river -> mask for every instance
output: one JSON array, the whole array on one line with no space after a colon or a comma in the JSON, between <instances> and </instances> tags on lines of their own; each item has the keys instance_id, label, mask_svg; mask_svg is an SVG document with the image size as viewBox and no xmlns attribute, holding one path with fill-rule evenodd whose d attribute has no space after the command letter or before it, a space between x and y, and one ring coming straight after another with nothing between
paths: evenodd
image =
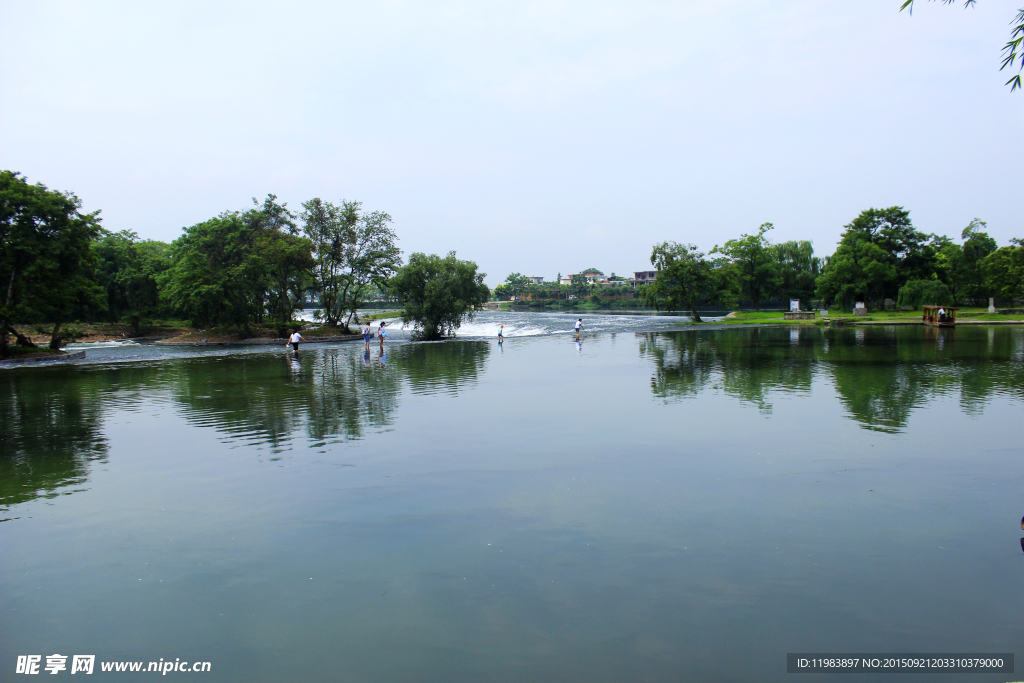
<instances>
[{"instance_id":1,"label":"river","mask_svg":"<svg viewBox=\"0 0 1024 683\"><path fill-rule=\"evenodd\" d=\"M84 363L0 370L0 614L0 679L10 679L18 655L96 654L95 680L134 680L155 675L101 672L100 661L210 661L207 681L351 680L356 681L784 681L787 652L1014 652L1022 641L1024 473L1020 423L1024 406L1024 328L979 326L947 330L914 327L816 328L694 326L672 316L588 315L579 345L569 331L577 315L487 312L462 329L458 340L417 344L396 333L382 358L376 344L367 356L361 343L304 345L296 361L278 347L175 348L117 344L90 347ZM978 673L972 682L1018 680L1020 675ZM865 676L867 680L923 680L917 675ZM848 680L848 674L818 674L814 680ZM505 324L504 345L493 339Z\"/></svg>"}]
</instances>

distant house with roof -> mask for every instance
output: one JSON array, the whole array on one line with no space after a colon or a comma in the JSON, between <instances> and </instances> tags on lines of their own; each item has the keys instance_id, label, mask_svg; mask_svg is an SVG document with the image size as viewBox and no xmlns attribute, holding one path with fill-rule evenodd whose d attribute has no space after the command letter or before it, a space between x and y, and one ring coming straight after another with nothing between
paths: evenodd
<instances>
[{"instance_id":1,"label":"distant house with roof","mask_svg":"<svg viewBox=\"0 0 1024 683\"><path fill-rule=\"evenodd\" d=\"M655 280L659 271L653 270L646 271L634 271L634 277L631 283L634 286L648 284Z\"/></svg>"},{"instance_id":2,"label":"distant house with roof","mask_svg":"<svg viewBox=\"0 0 1024 683\"><path fill-rule=\"evenodd\" d=\"M586 278L589 283L595 283L600 284L603 280L603 276L596 273L585 273L581 275ZM571 275L564 276L559 279L559 284L568 285L572 284L572 278L581 274L569 274Z\"/></svg>"}]
</instances>

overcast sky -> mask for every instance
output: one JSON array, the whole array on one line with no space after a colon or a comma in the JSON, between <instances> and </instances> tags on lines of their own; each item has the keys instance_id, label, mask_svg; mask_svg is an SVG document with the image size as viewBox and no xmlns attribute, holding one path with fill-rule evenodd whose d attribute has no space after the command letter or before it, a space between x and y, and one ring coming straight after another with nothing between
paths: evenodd
<instances>
[{"instance_id":1,"label":"overcast sky","mask_svg":"<svg viewBox=\"0 0 1024 683\"><path fill-rule=\"evenodd\" d=\"M404 253L455 251L480 265L492 287L513 271L550 278L592 266L621 275L648 267L652 244L668 239L708 248L772 221L771 240L812 239L819 255L831 253L844 225L867 207L905 206L918 229L957 237L974 216L985 220L1000 245L1024 233L1020 209L1020 157L1024 96L1003 86L1010 74L997 70L1018 1L983 0L973 9L919 1L912 17L898 11L900 0L746 0L526 2L75 2L0 0L0 165L55 189L75 191L89 210L100 209L107 230L135 230L141 237L172 241L185 227L274 192L294 210L310 198L362 200L365 208L390 212Z\"/></svg>"}]
</instances>

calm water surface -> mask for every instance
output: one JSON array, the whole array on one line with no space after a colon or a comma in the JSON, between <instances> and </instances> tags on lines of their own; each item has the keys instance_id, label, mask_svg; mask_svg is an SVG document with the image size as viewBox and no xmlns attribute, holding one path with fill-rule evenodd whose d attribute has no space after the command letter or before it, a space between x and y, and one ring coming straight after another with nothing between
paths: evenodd
<instances>
[{"instance_id":1,"label":"calm water surface","mask_svg":"<svg viewBox=\"0 0 1024 683\"><path fill-rule=\"evenodd\" d=\"M1021 660L1024 563L1018 523L1024 511L1021 423L1024 413L1024 329L1008 327L811 329L761 328L644 332L632 321L599 327L575 345L562 321L527 314L492 314L470 338L444 343L396 343L365 358L361 343L305 346L297 363L279 349L162 349L154 347L93 348L86 364L0 370L0 680L11 680L17 654L95 654L98 660L210 660L209 681L786 681L786 652L1015 652ZM91 681L153 679L156 674L97 673ZM518 331L500 348L490 336L497 323ZM966 675L976 682L1020 680L1018 675ZM861 674L857 681L925 679ZM807 680L849 680L849 675L810 675Z\"/></svg>"}]
</instances>

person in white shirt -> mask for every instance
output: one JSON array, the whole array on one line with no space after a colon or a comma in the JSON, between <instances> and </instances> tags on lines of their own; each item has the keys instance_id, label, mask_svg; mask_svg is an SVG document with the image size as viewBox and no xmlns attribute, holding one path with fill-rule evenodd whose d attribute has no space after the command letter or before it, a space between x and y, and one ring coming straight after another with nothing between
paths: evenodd
<instances>
[{"instance_id":1,"label":"person in white shirt","mask_svg":"<svg viewBox=\"0 0 1024 683\"><path fill-rule=\"evenodd\" d=\"M945 319L946 313L944 308L940 307L938 311L939 318L939 322L945 322Z\"/></svg>"},{"instance_id":2,"label":"person in white shirt","mask_svg":"<svg viewBox=\"0 0 1024 683\"><path fill-rule=\"evenodd\" d=\"M292 346L293 354L297 356L300 342L304 342L306 341L301 335L298 330L295 330L291 336L290 334L289 340L286 344L286 348L290 344Z\"/></svg>"},{"instance_id":3,"label":"person in white shirt","mask_svg":"<svg viewBox=\"0 0 1024 683\"><path fill-rule=\"evenodd\" d=\"M575 325L575 331L577 341L579 339L581 330L583 326L582 319L583 318L579 318Z\"/></svg>"},{"instance_id":4,"label":"person in white shirt","mask_svg":"<svg viewBox=\"0 0 1024 683\"><path fill-rule=\"evenodd\" d=\"M370 350L370 341L372 337L372 333L370 323L366 322L362 331L362 333L364 340L364 347L367 354Z\"/></svg>"}]
</instances>

